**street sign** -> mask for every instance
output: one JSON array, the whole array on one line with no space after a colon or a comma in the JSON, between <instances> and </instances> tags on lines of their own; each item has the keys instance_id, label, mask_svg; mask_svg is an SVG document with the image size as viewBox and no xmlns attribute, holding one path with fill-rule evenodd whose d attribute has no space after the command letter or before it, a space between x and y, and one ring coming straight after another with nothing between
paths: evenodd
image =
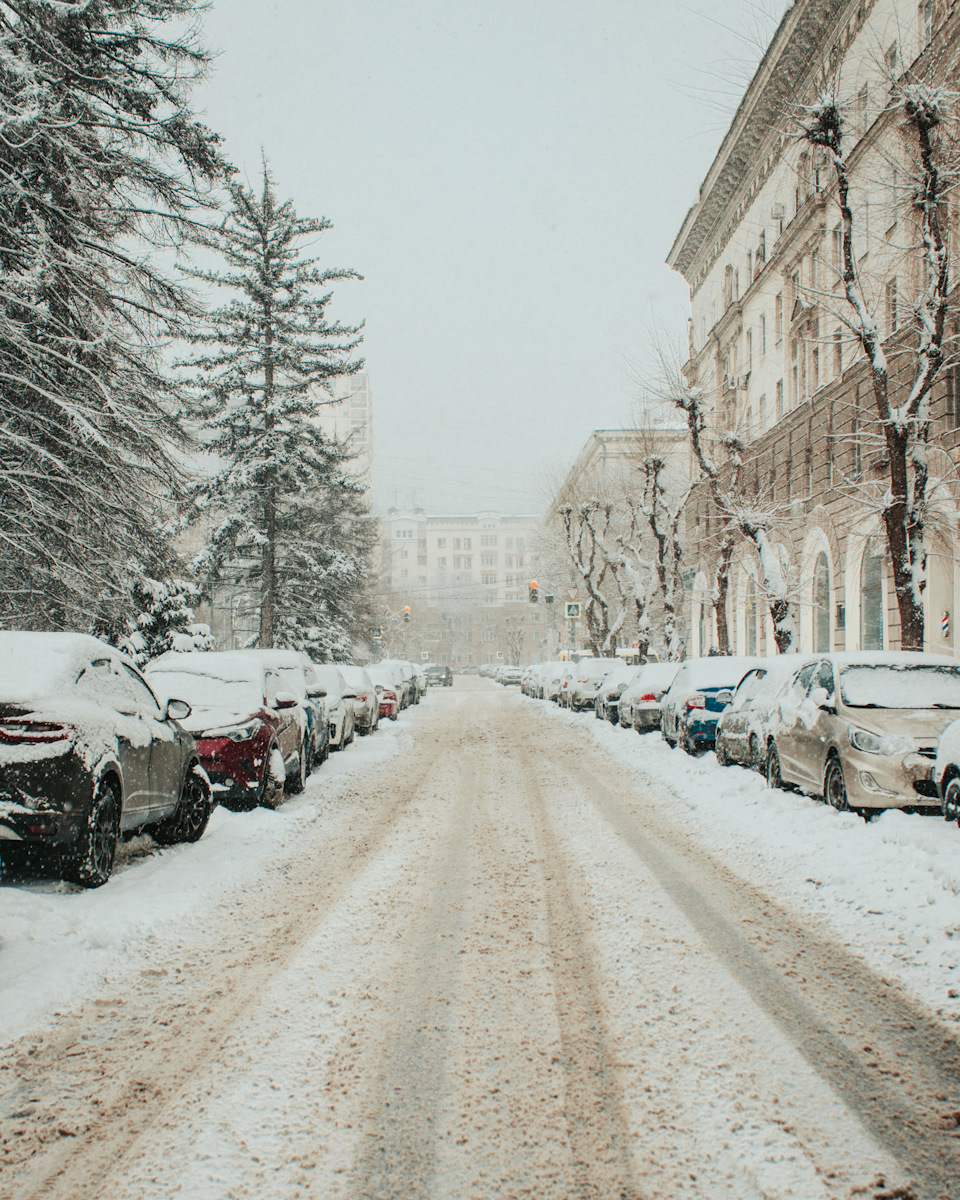
<instances>
[{"instance_id":1,"label":"street sign","mask_svg":"<svg viewBox=\"0 0 960 1200\"><path fill-rule=\"evenodd\" d=\"M575 587L566 589L566 593L570 601L575 601L577 598L579 589Z\"/></svg>"},{"instance_id":2,"label":"street sign","mask_svg":"<svg viewBox=\"0 0 960 1200\"><path fill-rule=\"evenodd\" d=\"M497 651L497 658L498 660L502 660L504 656L502 651Z\"/></svg>"},{"instance_id":3,"label":"street sign","mask_svg":"<svg viewBox=\"0 0 960 1200\"><path fill-rule=\"evenodd\" d=\"M382 627L375 627L372 631L372 640L382 640Z\"/></svg>"},{"instance_id":4,"label":"street sign","mask_svg":"<svg viewBox=\"0 0 960 1200\"><path fill-rule=\"evenodd\" d=\"M578 602L566 602L565 607L565 618L568 620L579 620L581 617L581 604Z\"/></svg>"},{"instance_id":5,"label":"street sign","mask_svg":"<svg viewBox=\"0 0 960 1200\"><path fill-rule=\"evenodd\" d=\"M425 662L429 661L430 656L428 651L422 651L421 654L421 659Z\"/></svg>"}]
</instances>

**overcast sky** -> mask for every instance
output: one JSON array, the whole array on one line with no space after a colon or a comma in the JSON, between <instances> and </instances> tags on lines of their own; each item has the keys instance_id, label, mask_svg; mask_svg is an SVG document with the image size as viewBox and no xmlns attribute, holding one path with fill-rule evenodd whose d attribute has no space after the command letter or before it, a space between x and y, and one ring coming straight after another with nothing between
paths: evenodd
<instances>
[{"instance_id":1,"label":"overcast sky","mask_svg":"<svg viewBox=\"0 0 960 1200\"><path fill-rule=\"evenodd\" d=\"M690 4L628 0L214 0L204 17L204 39L219 58L194 99L240 169L255 180L264 147L283 197L291 196L301 216L326 216L335 224L318 249L326 264L359 270L365 282L338 285L333 315L350 322L366 319L364 350L375 406L374 498L380 507L416 501L432 512L541 511L546 480L572 463L591 430L629 423L654 323L682 331L687 309L686 286L663 262L766 41L788 5L782 0L691 0Z\"/></svg>"}]
</instances>

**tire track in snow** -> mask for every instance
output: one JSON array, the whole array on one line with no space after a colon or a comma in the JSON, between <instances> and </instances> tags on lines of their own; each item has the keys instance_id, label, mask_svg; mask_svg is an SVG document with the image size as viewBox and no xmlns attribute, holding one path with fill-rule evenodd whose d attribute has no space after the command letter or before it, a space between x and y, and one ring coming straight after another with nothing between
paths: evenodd
<instances>
[{"instance_id":1,"label":"tire track in snow","mask_svg":"<svg viewBox=\"0 0 960 1200\"><path fill-rule=\"evenodd\" d=\"M781 1027L802 1055L914 1180L921 1200L953 1200L960 1195L960 1149L956 1136L960 1095L960 1048L946 1029L922 1011L895 986L879 978L841 947L801 927L770 899L735 876L704 851L693 847L651 813L629 812L611 787L600 780L596 768L581 761L566 767L618 834L640 857L667 894L756 1003Z\"/></svg>"},{"instance_id":2,"label":"tire track in snow","mask_svg":"<svg viewBox=\"0 0 960 1200\"><path fill-rule=\"evenodd\" d=\"M171 1110L190 1081L214 1061L244 1013L292 959L389 838L404 810L413 803L442 760L422 747L402 754L414 764L398 786L398 762L377 765L363 783L364 793L377 797L333 847L322 841L324 827L318 822L297 861L278 865L274 885L237 898L235 921L212 931L209 943L191 946L182 967L148 977L140 995L105 997L84 1006L50 1037L37 1037L30 1046L12 1047L0 1062L0 1158L4 1179L3 1200L74 1200L77 1195L93 1200L108 1180L136 1156L139 1141ZM455 707L424 734L424 740L439 747L445 742L445 727L456 725ZM25 1109L18 1101L25 1096L31 1100ZM11 1120L10 1111L24 1114Z\"/></svg>"}]
</instances>

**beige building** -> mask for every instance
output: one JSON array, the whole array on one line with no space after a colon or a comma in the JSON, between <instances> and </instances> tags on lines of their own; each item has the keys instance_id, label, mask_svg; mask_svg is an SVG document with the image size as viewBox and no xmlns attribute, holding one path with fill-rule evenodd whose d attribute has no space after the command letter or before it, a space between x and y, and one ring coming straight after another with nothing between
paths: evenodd
<instances>
[{"instance_id":1,"label":"beige building","mask_svg":"<svg viewBox=\"0 0 960 1200\"><path fill-rule=\"evenodd\" d=\"M486 662L526 662L539 660L547 620L540 605L529 604L529 583L534 579L531 552L539 517L505 515L491 510L471 515L431 515L420 509L390 509L382 520L381 618L385 640L402 641L408 656L455 666L479 665ZM409 621L403 621L405 608L410 608Z\"/></svg>"},{"instance_id":2,"label":"beige building","mask_svg":"<svg viewBox=\"0 0 960 1200\"><path fill-rule=\"evenodd\" d=\"M347 444L355 455L352 467L353 473L365 480L369 488L373 458L373 402L369 376L364 372L352 376L335 379L333 383L333 400L324 389L317 389L318 423L328 437Z\"/></svg>"},{"instance_id":3,"label":"beige building","mask_svg":"<svg viewBox=\"0 0 960 1200\"><path fill-rule=\"evenodd\" d=\"M915 299L923 284L915 215L911 212L912 154L892 98L897 80L929 76L955 57L958 24L947 5L931 0L796 0L785 15L745 95L667 258L690 286L689 358L683 372L709 405L711 435L735 431L746 445L743 481L773 521L774 536L785 551L797 619L795 644L800 650L897 647L900 616L877 502L889 477L866 361L843 318L851 315L844 299L841 216L833 167L798 134L798 121L820 93L833 87L840 101L854 225L853 257L870 318L876 321L894 371L910 371ZM954 367L947 367L933 389L930 454L931 513L925 541L929 558L924 602L926 646L953 654L957 587L956 486L958 406ZM711 598L723 519L701 487L690 504L687 522L689 560L695 571L689 608L691 653L704 653L717 642ZM727 619L735 652L773 651L772 630L755 551L741 540L731 567ZM956 263L956 221L948 243Z\"/></svg>"}]
</instances>

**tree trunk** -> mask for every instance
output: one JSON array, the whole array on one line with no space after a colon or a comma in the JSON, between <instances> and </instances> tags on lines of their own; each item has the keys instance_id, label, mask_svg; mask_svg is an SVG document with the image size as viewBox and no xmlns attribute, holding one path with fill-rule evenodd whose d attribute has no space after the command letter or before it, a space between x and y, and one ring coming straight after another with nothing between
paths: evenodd
<instances>
[{"instance_id":1,"label":"tree trunk","mask_svg":"<svg viewBox=\"0 0 960 1200\"><path fill-rule=\"evenodd\" d=\"M727 617L727 598L730 568L734 546L733 537L727 534L722 544L716 570L714 594L714 607L717 631L717 645L719 654L726 655L730 653Z\"/></svg>"}]
</instances>

